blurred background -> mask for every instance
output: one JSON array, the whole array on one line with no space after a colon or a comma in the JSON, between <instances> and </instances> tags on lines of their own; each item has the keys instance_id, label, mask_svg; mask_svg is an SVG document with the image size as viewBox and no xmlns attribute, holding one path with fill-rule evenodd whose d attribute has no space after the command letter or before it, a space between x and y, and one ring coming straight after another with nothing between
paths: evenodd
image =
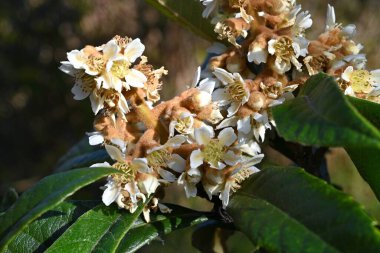
<instances>
[{"instance_id":1,"label":"blurred background","mask_svg":"<svg viewBox=\"0 0 380 253\"><path fill-rule=\"evenodd\" d=\"M70 147L81 139L86 131L91 131L93 116L88 100L82 101L74 101L70 90L73 84L73 79L57 70L61 61L66 59L66 52L75 49L80 49L87 44L101 45L117 34L122 36L139 37L146 46L146 54L149 58L150 62L157 67L164 65L169 71L162 94L163 99L172 97L190 83L194 72L204 59L206 49L210 43L198 38L162 16L142 0L20 0L18 1L0 1L0 137L2 142L0 156L0 191L1 195L10 185L20 192L28 188L41 178L51 173L57 161ZM326 7L328 2L336 7L337 21L344 24L355 23L359 31L355 40L365 45L369 69L380 68L380 19L378 15L380 0L349 0L329 1L325 0L313 1L303 0L297 2L312 13L314 24L308 36L313 38L324 29ZM356 172L350 160L342 149L334 149L328 156L331 176L334 183L363 203L372 215L380 220L380 208L372 193Z\"/></svg>"}]
</instances>

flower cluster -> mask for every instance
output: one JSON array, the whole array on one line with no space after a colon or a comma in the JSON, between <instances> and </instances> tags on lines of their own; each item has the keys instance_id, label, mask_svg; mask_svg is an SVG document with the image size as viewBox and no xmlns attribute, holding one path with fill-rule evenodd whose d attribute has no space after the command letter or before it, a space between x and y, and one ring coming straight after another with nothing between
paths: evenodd
<instances>
[{"instance_id":1,"label":"flower cluster","mask_svg":"<svg viewBox=\"0 0 380 253\"><path fill-rule=\"evenodd\" d=\"M364 69L366 61L365 56L359 53L363 47L352 40L355 30L354 25L344 26L336 23L333 7L328 6L326 29L316 40L306 39L305 31L312 26L311 16L292 0L200 0L205 7L203 14L205 18L211 17L218 37L232 44L229 48L219 43L214 44L208 51L211 55L204 69L198 68L192 84L187 90L170 100L157 103L160 99L161 78L168 73L164 68L156 69L147 63L147 58L142 55L145 48L139 39L122 38L117 36L104 45L98 47L88 46L81 50L73 50L67 54L68 61L62 62L61 70L75 78L75 84L72 90L75 99L80 100L89 97L95 117L94 124L95 132L89 134L90 145L103 145L114 162L113 164L103 163L92 166L112 167L124 173L110 176L104 188L103 201L107 206L114 202L121 208L134 212L138 206L139 201L150 201L144 211L145 217L149 221L149 211L159 209L163 212L170 212L169 208L157 202L157 188L176 183L183 186L187 197L196 197L200 190L212 198L217 195L225 208L228 204L230 195L240 187L241 182L259 170L254 166L262 161L261 146L268 129L275 127L270 108L294 97L292 93L312 75L322 71L334 76L342 89L348 95L375 100L380 93L380 70L368 71Z\"/></svg>"},{"instance_id":2,"label":"flower cluster","mask_svg":"<svg viewBox=\"0 0 380 253\"><path fill-rule=\"evenodd\" d=\"M267 98L284 100L290 94L286 94L301 85L311 76L323 71L334 77L346 95L377 101L380 94L380 70L369 71L365 69L366 59L365 55L361 53L363 46L352 39L356 32L355 24L344 26L336 22L335 11L332 6L328 6L325 30L317 39L311 40L306 37L305 31L311 27L313 22L308 11L302 11L301 6L296 4L296 0L269 0L265 1L237 0L199 0L205 7L202 17L211 18L211 23L215 24L215 31L220 39L226 39L234 46L210 60L209 68L219 80L223 70L232 72L236 79L238 74L242 76L251 92L258 91L264 94Z\"/></svg>"}]
</instances>

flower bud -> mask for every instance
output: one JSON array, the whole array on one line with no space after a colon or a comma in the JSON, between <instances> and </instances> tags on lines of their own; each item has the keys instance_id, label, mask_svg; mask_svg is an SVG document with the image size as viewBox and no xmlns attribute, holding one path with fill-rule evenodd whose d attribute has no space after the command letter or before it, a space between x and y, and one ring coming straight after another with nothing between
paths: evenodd
<instances>
[{"instance_id":1,"label":"flower bud","mask_svg":"<svg viewBox=\"0 0 380 253\"><path fill-rule=\"evenodd\" d=\"M226 63L226 67L229 72L236 73L242 72L246 67L246 65L245 58L239 55L234 52L231 56L227 58Z\"/></svg>"},{"instance_id":2,"label":"flower bud","mask_svg":"<svg viewBox=\"0 0 380 253\"><path fill-rule=\"evenodd\" d=\"M251 93L248 101L248 105L254 110L256 111L260 111L264 106L266 101L266 98L264 94L260 92L256 91Z\"/></svg>"}]
</instances>

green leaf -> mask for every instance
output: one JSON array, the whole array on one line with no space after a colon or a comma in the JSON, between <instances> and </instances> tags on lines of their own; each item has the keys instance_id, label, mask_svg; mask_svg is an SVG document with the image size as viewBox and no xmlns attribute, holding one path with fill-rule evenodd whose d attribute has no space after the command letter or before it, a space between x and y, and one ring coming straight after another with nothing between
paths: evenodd
<instances>
[{"instance_id":1,"label":"green leaf","mask_svg":"<svg viewBox=\"0 0 380 253\"><path fill-rule=\"evenodd\" d=\"M3 212L7 210L18 198L18 194L14 188L9 188L6 192L2 200L1 201L0 208L0 212Z\"/></svg>"},{"instance_id":2,"label":"green leaf","mask_svg":"<svg viewBox=\"0 0 380 253\"><path fill-rule=\"evenodd\" d=\"M362 176L370 184L376 195L379 200L380 198L380 148L376 147L346 147L347 152ZM380 129L380 104L365 100L353 97L348 97L349 102L370 122L378 129Z\"/></svg>"},{"instance_id":3,"label":"green leaf","mask_svg":"<svg viewBox=\"0 0 380 253\"><path fill-rule=\"evenodd\" d=\"M193 32L198 35L209 41L216 41L216 34L213 27L210 22L210 20L202 18L203 7L199 0L187 0L183 1L175 0L146 0L146 2L150 4L161 12L168 17L175 21L179 23Z\"/></svg>"},{"instance_id":4,"label":"green leaf","mask_svg":"<svg viewBox=\"0 0 380 253\"><path fill-rule=\"evenodd\" d=\"M151 222L147 223L140 219L136 222L121 242L116 252L120 253L129 252L134 252L143 246L159 236L166 234L178 229L184 228L202 223L208 220L208 219L203 213L194 211L194 210L172 205L166 205L173 210L170 214L165 214L151 215Z\"/></svg>"},{"instance_id":5,"label":"green leaf","mask_svg":"<svg viewBox=\"0 0 380 253\"><path fill-rule=\"evenodd\" d=\"M325 74L319 74L310 78L305 84L300 93L296 98L276 107L272 110L279 134L288 141L297 142L308 145L317 146L322 146L345 147L356 165L359 172L362 176L369 184L374 191L377 197L380 198L380 176L378 164L380 158L377 158L380 151L380 131L361 115L342 93L333 78ZM373 112L374 117L380 113L373 104L365 103L361 101L355 101L356 106L363 112L370 107ZM371 115L371 112L365 112L365 117ZM371 116L372 122L377 121Z\"/></svg>"},{"instance_id":6,"label":"green leaf","mask_svg":"<svg viewBox=\"0 0 380 253\"><path fill-rule=\"evenodd\" d=\"M350 197L340 192L325 182L308 174L302 169L291 167L284 168L270 167L256 174L245 182L243 186L233 197L229 206L228 210L234 219L235 226L246 234L255 244L264 248L271 252L378 252L380 248L380 232L374 227L375 222L365 213L364 209Z\"/></svg>"},{"instance_id":7,"label":"green leaf","mask_svg":"<svg viewBox=\"0 0 380 253\"><path fill-rule=\"evenodd\" d=\"M8 246L4 252L6 253L15 252L36 253L45 251L74 221L84 213L95 206L100 201L72 201L68 202L66 201L48 211L28 225Z\"/></svg>"},{"instance_id":8,"label":"green leaf","mask_svg":"<svg viewBox=\"0 0 380 253\"><path fill-rule=\"evenodd\" d=\"M110 174L122 173L120 171L110 168L87 168L74 170L62 173L58 173L47 177L43 179L32 188L23 194L14 205L10 207L4 215L0 216L0 235L2 235L2 239L0 242L0 250L3 248L32 221L39 217L45 212L62 202L69 196L81 188Z\"/></svg>"},{"instance_id":9,"label":"green leaf","mask_svg":"<svg viewBox=\"0 0 380 253\"><path fill-rule=\"evenodd\" d=\"M120 210L115 205L107 207L102 204L90 210L84 214L63 233L45 252L49 253L56 252L68 252L75 247L75 253L96 252L132 252L136 250L160 235L166 234L174 230L200 223L206 220L203 214L192 210L174 206L169 206L173 209L173 214L151 214L151 222L147 223L139 217L146 203L140 205L138 209L132 214L125 210Z\"/></svg>"},{"instance_id":10,"label":"green leaf","mask_svg":"<svg viewBox=\"0 0 380 253\"><path fill-rule=\"evenodd\" d=\"M102 150L97 150L87 153L72 157L58 165L55 170L57 172L67 171L72 169L91 166L92 165L96 163L99 163L107 161L110 162L112 161L105 149L100 149Z\"/></svg>"},{"instance_id":11,"label":"green leaf","mask_svg":"<svg viewBox=\"0 0 380 253\"><path fill-rule=\"evenodd\" d=\"M375 147L380 147L380 132L365 119L347 100L332 77L321 73L310 78L305 84L297 97L279 106L273 107L273 115L280 135L287 140L309 145L343 147L347 146L360 147L368 146Z\"/></svg>"},{"instance_id":12,"label":"green leaf","mask_svg":"<svg viewBox=\"0 0 380 253\"><path fill-rule=\"evenodd\" d=\"M348 99L351 104L370 122L378 129L380 129L380 104L362 99L357 98L349 96L348 95Z\"/></svg>"}]
</instances>

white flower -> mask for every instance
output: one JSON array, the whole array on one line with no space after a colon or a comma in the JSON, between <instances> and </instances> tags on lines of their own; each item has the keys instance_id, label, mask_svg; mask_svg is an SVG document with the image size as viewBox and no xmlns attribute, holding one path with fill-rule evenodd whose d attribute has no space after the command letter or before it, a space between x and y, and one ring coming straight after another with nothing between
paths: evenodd
<instances>
[{"instance_id":1,"label":"white flower","mask_svg":"<svg viewBox=\"0 0 380 253\"><path fill-rule=\"evenodd\" d=\"M69 75L75 78L75 83L71 91L73 93L75 101L76 100L82 100L88 97L93 91L96 87L96 82L93 76L91 76L85 73L84 70L80 69L76 69L71 63L67 61L64 61L60 63L62 64L59 68L60 70Z\"/></svg>"},{"instance_id":2,"label":"white flower","mask_svg":"<svg viewBox=\"0 0 380 253\"><path fill-rule=\"evenodd\" d=\"M308 41L301 37L296 38L293 40L287 37L282 37L278 39L273 39L268 42L268 50L269 54L276 56L275 62L273 68L278 74L283 74L291 69L292 63L298 71L301 71L302 64L296 59L301 56L306 56L307 52Z\"/></svg>"},{"instance_id":3,"label":"white flower","mask_svg":"<svg viewBox=\"0 0 380 253\"><path fill-rule=\"evenodd\" d=\"M194 129L194 116L196 115L189 113L191 112L182 112L177 120L172 120L169 125L169 135L170 137L174 136L175 132L176 131L182 134L188 135L193 133Z\"/></svg>"},{"instance_id":4,"label":"white flower","mask_svg":"<svg viewBox=\"0 0 380 253\"><path fill-rule=\"evenodd\" d=\"M380 69L371 71L363 70L354 70L354 66L350 66L345 69L345 70L341 76L343 80L349 83L351 87L353 92L358 93L365 93L367 94L373 91L375 86L376 87L380 85ZM350 93L350 91L346 89L346 93Z\"/></svg>"},{"instance_id":5,"label":"white flower","mask_svg":"<svg viewBox=\"0 0 380 253\"><path fill-rule=\"evenodd\" d=\"M168 140L164 145L158 146L151 149L147 150L147 154L148 164L154 168L159 174L163 180L162 182L173 182L177 179L175 175L171 172L163 168L170 167L169 163L174 166L173 163L178 159L178 155L172 154L168 149L174 149L180 147L188 139L182 135L176 135Z\"/></svg>"},{"instance_id":6,"label":"white flower","mask_svg":"<svg viewBox=\"0 0 380 253\"><path fill-rule=\"evenodd\" d=\"M229 147L238 139L232 128L227 128L222 130L218 135L217 139L214 139L214 131L210 128L202 127L195 130L195 142L202 147L193 151L190 156L190 167L194 169L200 167L205 161L213 168L219 169L223 169L227 165L233 166L239 161L239 156Z\"/></svg>"},{"instance_id":7,"label":"white flower","mask_svg":"<svg viewBox=\"0 0 380 253\"><path fill-rule=\"evenodd\" d=\"M156 190L159 185L160 185L158 180L155 176L148 174L142 173L144 174L140 174L139 177L138 184L139 188L143 194L146 194L149 198L150 194L155 193Z\"/></svg>"},{"instance_id":8,"label":"white flower","mask_svg":"<svg viewBox=\"0 0 380 253\"><path fill-rule=\"evenodd\" d=\"M225 183L223 189L218 197L222 200L223 208L226 208L229 202L230 192L234 187L236 191L236 188L240 187L239 184L251 175L258 172L260 170L253 165L255 165L261 162L265 155L261 154L253 157L243 159L243 161L238 164L229 177L230 178L227 178Z\"/></svg>"},{"instance_id":9,"label":"white flower","mask_svg":"<svg viewBox=\"0 0 380 253\"><path fill-rule=\"evenodd\" d=\"M182 173L178 179L178 184L184 185L184 188L187 198L194 197L196 196L197 192L196 184L197 184L201 181L202 175L201 171L197 168L191 168L187 171Z\"/></svg>"},{"instance_id":10,"label":"white flower","mask_svg":"<svg viewBox=\"0 0 380 253\"><path fill-rule=\"evenodd\" d=\"M249 51L247 55L247 58L249 62L253 62L256 64L266 63L267 62L268 52L266 48L267 47L266 43L260 43L255 41L251 46Z\"/></svg>"},{"instance_id":11,"label":"white flower","mask_svg":"<svg viewBox=\"0 0 380 253\"><path fill-rule=\"evenodd\" d=\"M227 108L228 113L227 117L230 117L236 113L239 109L241 105L247 103L250 94L248 89L243 79L238 72L232 74L221 68L216 68L214 72L213 72L216 77L222 82L225 87L224 88L220 88L214 91L212 95L214 101L217 101L220 106L230 105L228 109Z\"/></svg>"},{"instance_id":12,"label":"white flower","mask_svg":"<svg viewBox=\"0 0 380 253\"><path fill-rule=\"evenodd\" d=\"M105 205L108 206L114 202L115 202L121 193L121 189L119 185L109 176L107 179L107 184L103 187L105 187L102 197L102 200Z\"/></svg>"},{"instance_id":13,"label":"white flower","mask_svg":"<svg viewBox=\"0 0 380 253\"><path fill-rule=\"evenodd\" d=\"M327 13L326 23L325 30L326 32L338 27L340 27L340 25L336 23L336 20L335 11L334 7L329 4L328 6ZM355 35L356 31L356 26L352 24L351 24L341 28L341 30L344 36L348 36L346 37L351 38Z\"/></svg>"}]
</instances>

